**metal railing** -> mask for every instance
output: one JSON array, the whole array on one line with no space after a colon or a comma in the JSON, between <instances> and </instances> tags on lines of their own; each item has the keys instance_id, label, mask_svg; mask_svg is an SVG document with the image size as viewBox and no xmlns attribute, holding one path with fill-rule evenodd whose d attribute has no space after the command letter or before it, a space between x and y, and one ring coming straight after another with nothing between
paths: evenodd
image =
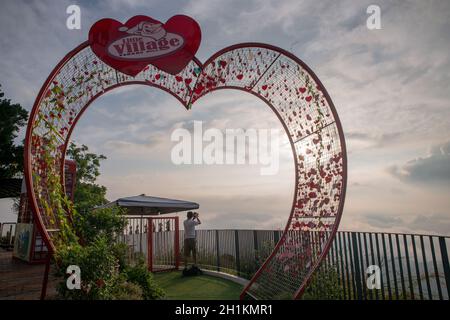
<instances>
[{"instance_id":1,"label":"metal railing","mask_svg":"<svg viewBox=\"0 0 450 320\"><path fill-rule=\"evenodd\" d=\"M450 277L449 254L450 237L430 235L390 233L356 232L339 231L325 259L313 277L305 293L304 298L325 299L356 299L360 300L371 299L383 300L400 299L431 299L448 300L450 295ZM219 271L250 279L271 252L283 233L279 230L197 230L197 262L201 268ZM146 256L146 246L138 244L140 238L146 242L147 234L133 236L136 242L134 248ZM164 252L158 257L160 251L155 251L153 261L164 260ZM184 231L180 230L179 247L183 248Z\"/></svg>"},{"instance_id":2,"label":"metal railing","mask_svg":"<svg viewBox=\"0 0 450 320\"><path fill-rule=\"evenodd\" d=\"M429 235L416 235L412 234L353 232L339 231L326 258L312 280L308 290L311 297L329 299L433 299L448 300L450 295L449 237ZM281 235L281 231L265 230L197 230L198 261L201 267L234 274L249 279L269 254ZM367 285L373 279L371 290Z\"/></svg>"},{"instance_id":3,"label":"metal railing","mask_svg":"<svg viewBox=\"0 0 450 320\"><path fill-rule=\"evenodd\" d=\"M401 299L432 299L448 300L450 295L450 273L448 253L448 248L450 237L414 234L386 233L351 232L342 231L337 233L335 240L325 261L321 266L317 274L318 279L331 269L337 273L337 285L340 289L337 298L342 299L380 299L384 300ZM379 276L378 285L373 289L369 289L367 282Z\"/></svg>"}]
</instances>

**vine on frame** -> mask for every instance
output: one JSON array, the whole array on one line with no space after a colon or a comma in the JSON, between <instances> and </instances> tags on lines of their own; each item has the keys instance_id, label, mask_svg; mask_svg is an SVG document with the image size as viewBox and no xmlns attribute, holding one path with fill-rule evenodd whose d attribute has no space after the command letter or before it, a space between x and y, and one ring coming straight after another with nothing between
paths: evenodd
<instances>
[{"instance_id":1,"label":"vine on frame","mask_svg":"<svg viewBox=\"0 0 450 320\"><path fill-rule=\"evenodd\" d=\"M33 184L37 197L37 202L42 214L41 216L48 224L47 232L51 233L51 237L56 249L63 244L67 245L78 243L78 238L74 230L72 223L72 219L78 215L71 200L66 195L63 188L59 169L63 160L62 155L61 133L57 128L59 117L48 116L39 111L34 128L40 128L40 135L33 131L32 141L33 169ZM46 97L46 109L48 109L49 105L54 104L54 108L59 114L65 109L60 97L65 95L63 91L56 83L53 83L53 88L48 91L49 93Z\"/></svg>"}]
</instances>

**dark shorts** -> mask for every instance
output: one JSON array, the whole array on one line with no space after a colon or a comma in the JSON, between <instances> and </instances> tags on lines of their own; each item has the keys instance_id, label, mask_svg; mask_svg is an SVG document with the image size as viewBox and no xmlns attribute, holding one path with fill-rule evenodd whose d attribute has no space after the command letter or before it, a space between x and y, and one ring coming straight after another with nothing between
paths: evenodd
<instances>
[{"instance_id":1,"label":"dark shorts","mask_svg":"<svg viewBox=\"0 0 450 320\"><path fill-rule=\"evenodd\" d=\"M194 256L196 253L196 239L194 238L186 238L188 239L184 239L184 255L187 256L188 256L192 253Z\"/></svg>"}]
</instances>

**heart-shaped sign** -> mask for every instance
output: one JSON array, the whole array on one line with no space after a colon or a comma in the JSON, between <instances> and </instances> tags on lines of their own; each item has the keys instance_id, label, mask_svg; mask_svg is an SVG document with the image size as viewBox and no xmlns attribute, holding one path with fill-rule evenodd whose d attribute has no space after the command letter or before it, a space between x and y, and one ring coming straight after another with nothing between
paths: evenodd
<instances>
[{"instance_id":1,"label":"heart-shaped sign","mask_svg":"<svg viewBox=\"0 0 450 320\"><path fill-rule=\"evenodd\" d=\"M103 19L96 22L89 31L89 41L92 51L104 62L116 70L134 77L150 63L161 70L174 75L183 70L198 50L201 39L201 31L197 22L188 16L178 15L172 17L164 24L147 16L139 15L133 17L123 24L113 19Z\"/></svg>"}]
</instances>

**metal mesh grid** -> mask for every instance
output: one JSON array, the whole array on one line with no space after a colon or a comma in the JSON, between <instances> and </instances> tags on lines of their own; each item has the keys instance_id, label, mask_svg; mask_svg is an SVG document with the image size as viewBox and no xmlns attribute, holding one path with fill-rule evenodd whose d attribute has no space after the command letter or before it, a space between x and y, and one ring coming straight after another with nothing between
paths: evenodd
<instances>
[{"instance_id":1,"label":"metal mesh grid","mask_svg":"<svg viewBox=\"0 0 450 320\"><path fill-rule=\"evenodd\" d=\"M215 270L220 262L220 255L217 259L217 249L216 230L196 230L197 250L197 263L204 268L211 269ZM183 247L184 232L183 235L180 239L180 246Z\"/></svg>"},{"instance_id":2,"label":"metal mesh grid","mask_svg":"<svg viewBox=\"0 0 450 320\"><path fill-rule=\"evenodd\" d=\"M167 218L160 217L156 218L152 218L153 229L151 243L152 247L151 249L152 257L151 261L152 265L150 267L152 271L163 271L178 268L178 262L177 258L179 257L178 247L175 243L178 239L178 230L176 226L176 218L172 217Z\"/></svg>"},{"instance_id":3,"label":"metal mesh grid","mask_svg":"<svg viewBox=\"0 0 450 320\"><path fill-rule=\"evenodd\" d=\"M118 241L124 243L128 246L129 259L132 260L136 259L139 256L145 256L146 260L148 257L148 250L147 246L148 242L148 220L136 217L127 217L127 225L122 234L118 235Z\"/></svg>"},{"instance_id":4,"label":"metal mesh grid","mask_svg":"<svg viewBox=\"0 0 450 320\"><path fill-rule=\"evenodd\" d=\"M237 87L251 90L272 64L273 64L281 54L273 50L259 48L247 47L237 50L233 50L225 52L205 65L196 85L192 99L193 103L199 98L214 89L225 87Z\"/></svg>"},{"instance_id":5,"label":"metal mesh grid","mask_svg":"<svg viewBox=\"0 0 450 320\"><path fill-rule=\"evenodd\" d=\"M290 136L294 142L314 132L320 132L320 129L334 121L331 111L319 85L315 83L311 76L294 61L286 56L280 56L272 66L259 81L257 85L253 90L266 99L277 111L282 118L289 131Z\"/></svg>"},{"instance_id":6,"label":"metal mesh grid","mask_svg":"<svg viewBox=\"0 0 450 320\"><path fill-rule=\"evenodd\" d=\"M329 103L320 86L302 65L285 55L269 49L261 48L251 51L244 47L228 51L218 55L205 66L198 82L200 86L194 89L193 101L213 90L225 87L240 88L246 91L250 91L262 98L271 106L281 119L295 151L297 169L295 202L292 218L287 228L288 232L284 234L279 245L267 262L252 280L247 292L255 298L264 299L284 298L295 296L300 286L306 282L318 259L322 255L330 237L330 231L334 228L343 189L344 165L339 131ZM263 64L257 59L261 56L270 58ZM314 236L311 240L309 235L312 230Z\"/></svg>"},{"instance_id":7,"label":"metal mesh grid","mask_svg":"<svg viewBox=\"0 0 450 320\"><path fill-rule=\"evenodd\" d=\"M33 126L26 147L30 154L31 176L35 201L45 230L53 237L51 230L58 231L58 218L49 210L42 210L42 200L48 199L47 177L57 174L62 178L64 155L72 130L84 110L97 96L117 86L138 83L156 86L175 96L187 108L198 99L209 92L222 88L234 88L250 92L267 102L280 119L291 143L296 167L296 192L293 206L286 229L273 253L252 280L247 290L253 297L265 299L284 297L294 297L305 284L319 259L323 254L336 230L341 212L345 187L345 148L341 131L329 98L315 77L302 62L280 49L266 45L242 44L225 49L215 55L203 67L193 59L179 75L169 75L150 65L135 77L128 76L114 70L99 60L87 45L63 61L62 66L53 75L38 101L29 125ZM228 243L224 237L235 236L220 232L219 242ZM48 142L56 144L57 148L48 150ZM219 251L237 250L233 248L219 247ZM235 268L234 263L230 261L230 268Z\"/></svg>"}]
</instances>

